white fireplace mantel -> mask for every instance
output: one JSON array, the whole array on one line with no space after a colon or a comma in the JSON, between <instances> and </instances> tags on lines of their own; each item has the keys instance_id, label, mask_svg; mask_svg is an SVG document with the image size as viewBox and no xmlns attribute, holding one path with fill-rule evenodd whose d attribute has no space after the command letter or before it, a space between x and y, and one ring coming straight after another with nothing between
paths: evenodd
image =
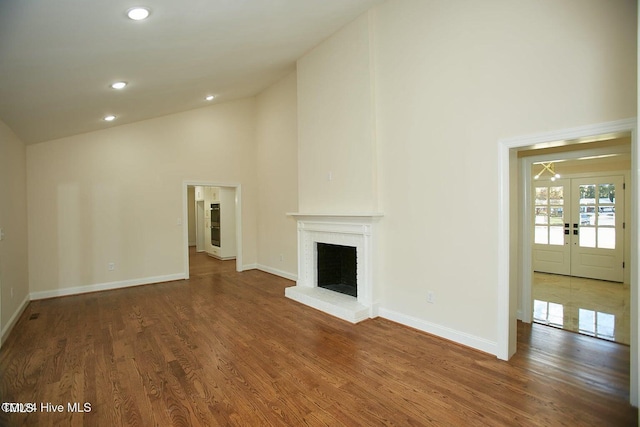
<instances>
[{"instance_id":1,"label":"white fireplace mantel","mask_svg":"<svg viewBox=\"0 0 640 427\"><path fill-rule=\"evenodd\" d=\"M347 321L354 323L370 318L377 317L378 296L373 275L373 268L375 233L377 222L383 215L378 213L333 214L327 213L290 213L286 215L296 217L298 232L298 278L296 286L286 288L284 293L287 297ZM317 243L324 243L355 247L357 256L357 298L328 290L317 286Z\"/></svg>"}]
</instances>

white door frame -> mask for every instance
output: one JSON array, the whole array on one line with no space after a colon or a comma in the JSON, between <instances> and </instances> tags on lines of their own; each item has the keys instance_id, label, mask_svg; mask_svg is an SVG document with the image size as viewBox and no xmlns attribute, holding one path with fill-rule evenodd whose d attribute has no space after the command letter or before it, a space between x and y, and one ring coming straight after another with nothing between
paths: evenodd
<instances>
[{"instance_id":1,"label":"white door frame","mask_svg":"<svg viewBox=\"0 0 640 427\"><path fill-rule=\"evenodd\" d=\"M196 228L196 252L200 252L204 251L204 215L204 200L196 200L195 212L196 222L195 226Z\"/></svg>"},{"instance_id":2,"label":"white door frame","mask_svg":"<svg viewBox=\"0 0 640 427\"><path fill-rule=\"evenodd\" d=\"M236 271L239 272L243 271L242 254L242 212L241 208L242 204L241 188L241 184L235 183L205 182L207 181L183 181L183 199L182 203L183 211L183 217L188 219L188 199L187 194L189 186L220 187L235 188L235 209L236 231ZM184 256L183 260L184 270L184 275L185 279L189 279L189 253L188 230L188 224L183 225L183 240Z\"/></svg>"},{"instance_id":3,"label":"white door frame","mask_svg":"<svg viewBox=\"0 0 640 427\"><path fill-rule=\"evenodd\" d=\"M520 149L541 148L568 145L574 143L587 141L597 135L630 133L632 154L631 163L631 189L627 199L631 206L631 251L630 258L631 262L630 283L631 292L630 403L636 407L640 404L638 395L639 371L638 345L640 328L638 321L638 267L640 263L640 255L638 251L638 227L640 223L640 211L637 206L640 199L640 152L637 139L637 122L636 118L622 120L498 140L499 209L498 216L498 272L497 357L506 361L516 352L517 338L516 314L519 283L524 285L528 281L530 290L531 272L530 235L519 230L515 234L521 233L516 237L511 233L519 227L511 227L510 221L518 222L512 205L517 205L517 200L510 200L517 194L511 186L512 181L518 181L515 175L518 165L516 150ZM523 227L528 227L529 223L525 217ZM518 255L511 257L511 249ZM530 170L526 172L530 179ZM527 249L529 256L524 256Z\"/></svg>"}]
</instances>

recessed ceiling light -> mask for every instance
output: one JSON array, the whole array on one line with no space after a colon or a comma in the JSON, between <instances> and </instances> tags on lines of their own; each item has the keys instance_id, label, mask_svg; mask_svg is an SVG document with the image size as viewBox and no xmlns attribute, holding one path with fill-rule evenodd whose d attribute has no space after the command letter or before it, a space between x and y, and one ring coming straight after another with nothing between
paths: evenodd
<instances>
[{"instance_id":1,"label":"recessed ceiling light","mask_svg":"<svg viewBox=\"0 0 640 427\"><path fill-rule=\"evenodd\" d=\"M205 100L210 101L211 101L216 97L213 95L209 95L205 97Z\"/></svg>"},{"instance_id":2,"label":"recessed ceiling light","mask_svg":"<svg viewBox=\"0 0 640 427\"><path fill-rule=\"evenodd\" d=\"M116 82L110 85L111 88L116 89L123 89L126 85L127 87L127 82L121 81L117 82Z\"/></svg>"},{"instance_id":3,"label":"recessed ceiling light","mask_svg":"<svg viewBox=\"0 0 640 427\"><path fill-rule=\"evenodd\" d=\"M115 120L116 118L116 116L114 115L108 115L103 118L104 121L110 121L108 122Z\"/></svg>"},{"instance_id":4,"label":"recessed ceiling light","mask_svg":"<svg viewBox=\"0 0 640 427\"><path fill-rule=\"evenodd\" d=\"M127 15L130 19L135 20L143 20L147 18L150 14L150 10L148 8L142 7L133 7L127 11Z\"/></svg>"}]
</instances>

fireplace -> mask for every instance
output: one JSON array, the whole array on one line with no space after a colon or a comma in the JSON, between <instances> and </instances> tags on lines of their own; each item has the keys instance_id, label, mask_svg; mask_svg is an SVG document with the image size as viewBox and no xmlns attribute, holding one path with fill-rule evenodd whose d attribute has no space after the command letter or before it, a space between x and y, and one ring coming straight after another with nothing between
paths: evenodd
<instances>
[{"instance_id":1,"label":"fireplace","mask_svg":"<svg viewBox=\"0 0 640 427\"><path fill-rule=\"evenodd\" d=\"M317 286L326 289L352 296L357 298L357 276L356 272L357 260L357 247L330 244L317 242Z\"/></svg>"},{"instance_id":2,"label":"fireplace","mask_svg":"<svg viewBox=\"0 0 640 427\"><path fill-rule=\"evenodd\" d=\"M285 295L289 298L353 323L369 318L377 317L378 295L373 279L374 237L375 227L380 215L369 215L289 214L296 217L298 228L298 275L296 286L285 288ZM324 265L327 261L331 266L330 271ZM339 256L341 261L335 260Z\"/></svg>"}]
</instances>

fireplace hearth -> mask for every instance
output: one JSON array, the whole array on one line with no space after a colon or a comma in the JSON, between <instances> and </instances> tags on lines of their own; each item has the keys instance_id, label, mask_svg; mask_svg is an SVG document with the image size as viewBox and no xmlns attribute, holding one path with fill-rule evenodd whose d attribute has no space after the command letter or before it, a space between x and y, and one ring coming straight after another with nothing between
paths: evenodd
<instances>
[{"instance_id":1,"label":"fireplace hearth","mask_svg":"<svg viewBox=\"0 0 640 427\"><path fill-rule=\"evenodd\" d=\"M296 217L298 228L298 275L296 286L286 288L284 296L347 321L354 323L370 318L377 317L378 297L373 278L374 232L377 222L382 215L378 214L350 215L310 214L288 214ZM332 268L324 269L327 262ZM341 260L335 261L338 256Z\"/></svg>"}]
</instances>

